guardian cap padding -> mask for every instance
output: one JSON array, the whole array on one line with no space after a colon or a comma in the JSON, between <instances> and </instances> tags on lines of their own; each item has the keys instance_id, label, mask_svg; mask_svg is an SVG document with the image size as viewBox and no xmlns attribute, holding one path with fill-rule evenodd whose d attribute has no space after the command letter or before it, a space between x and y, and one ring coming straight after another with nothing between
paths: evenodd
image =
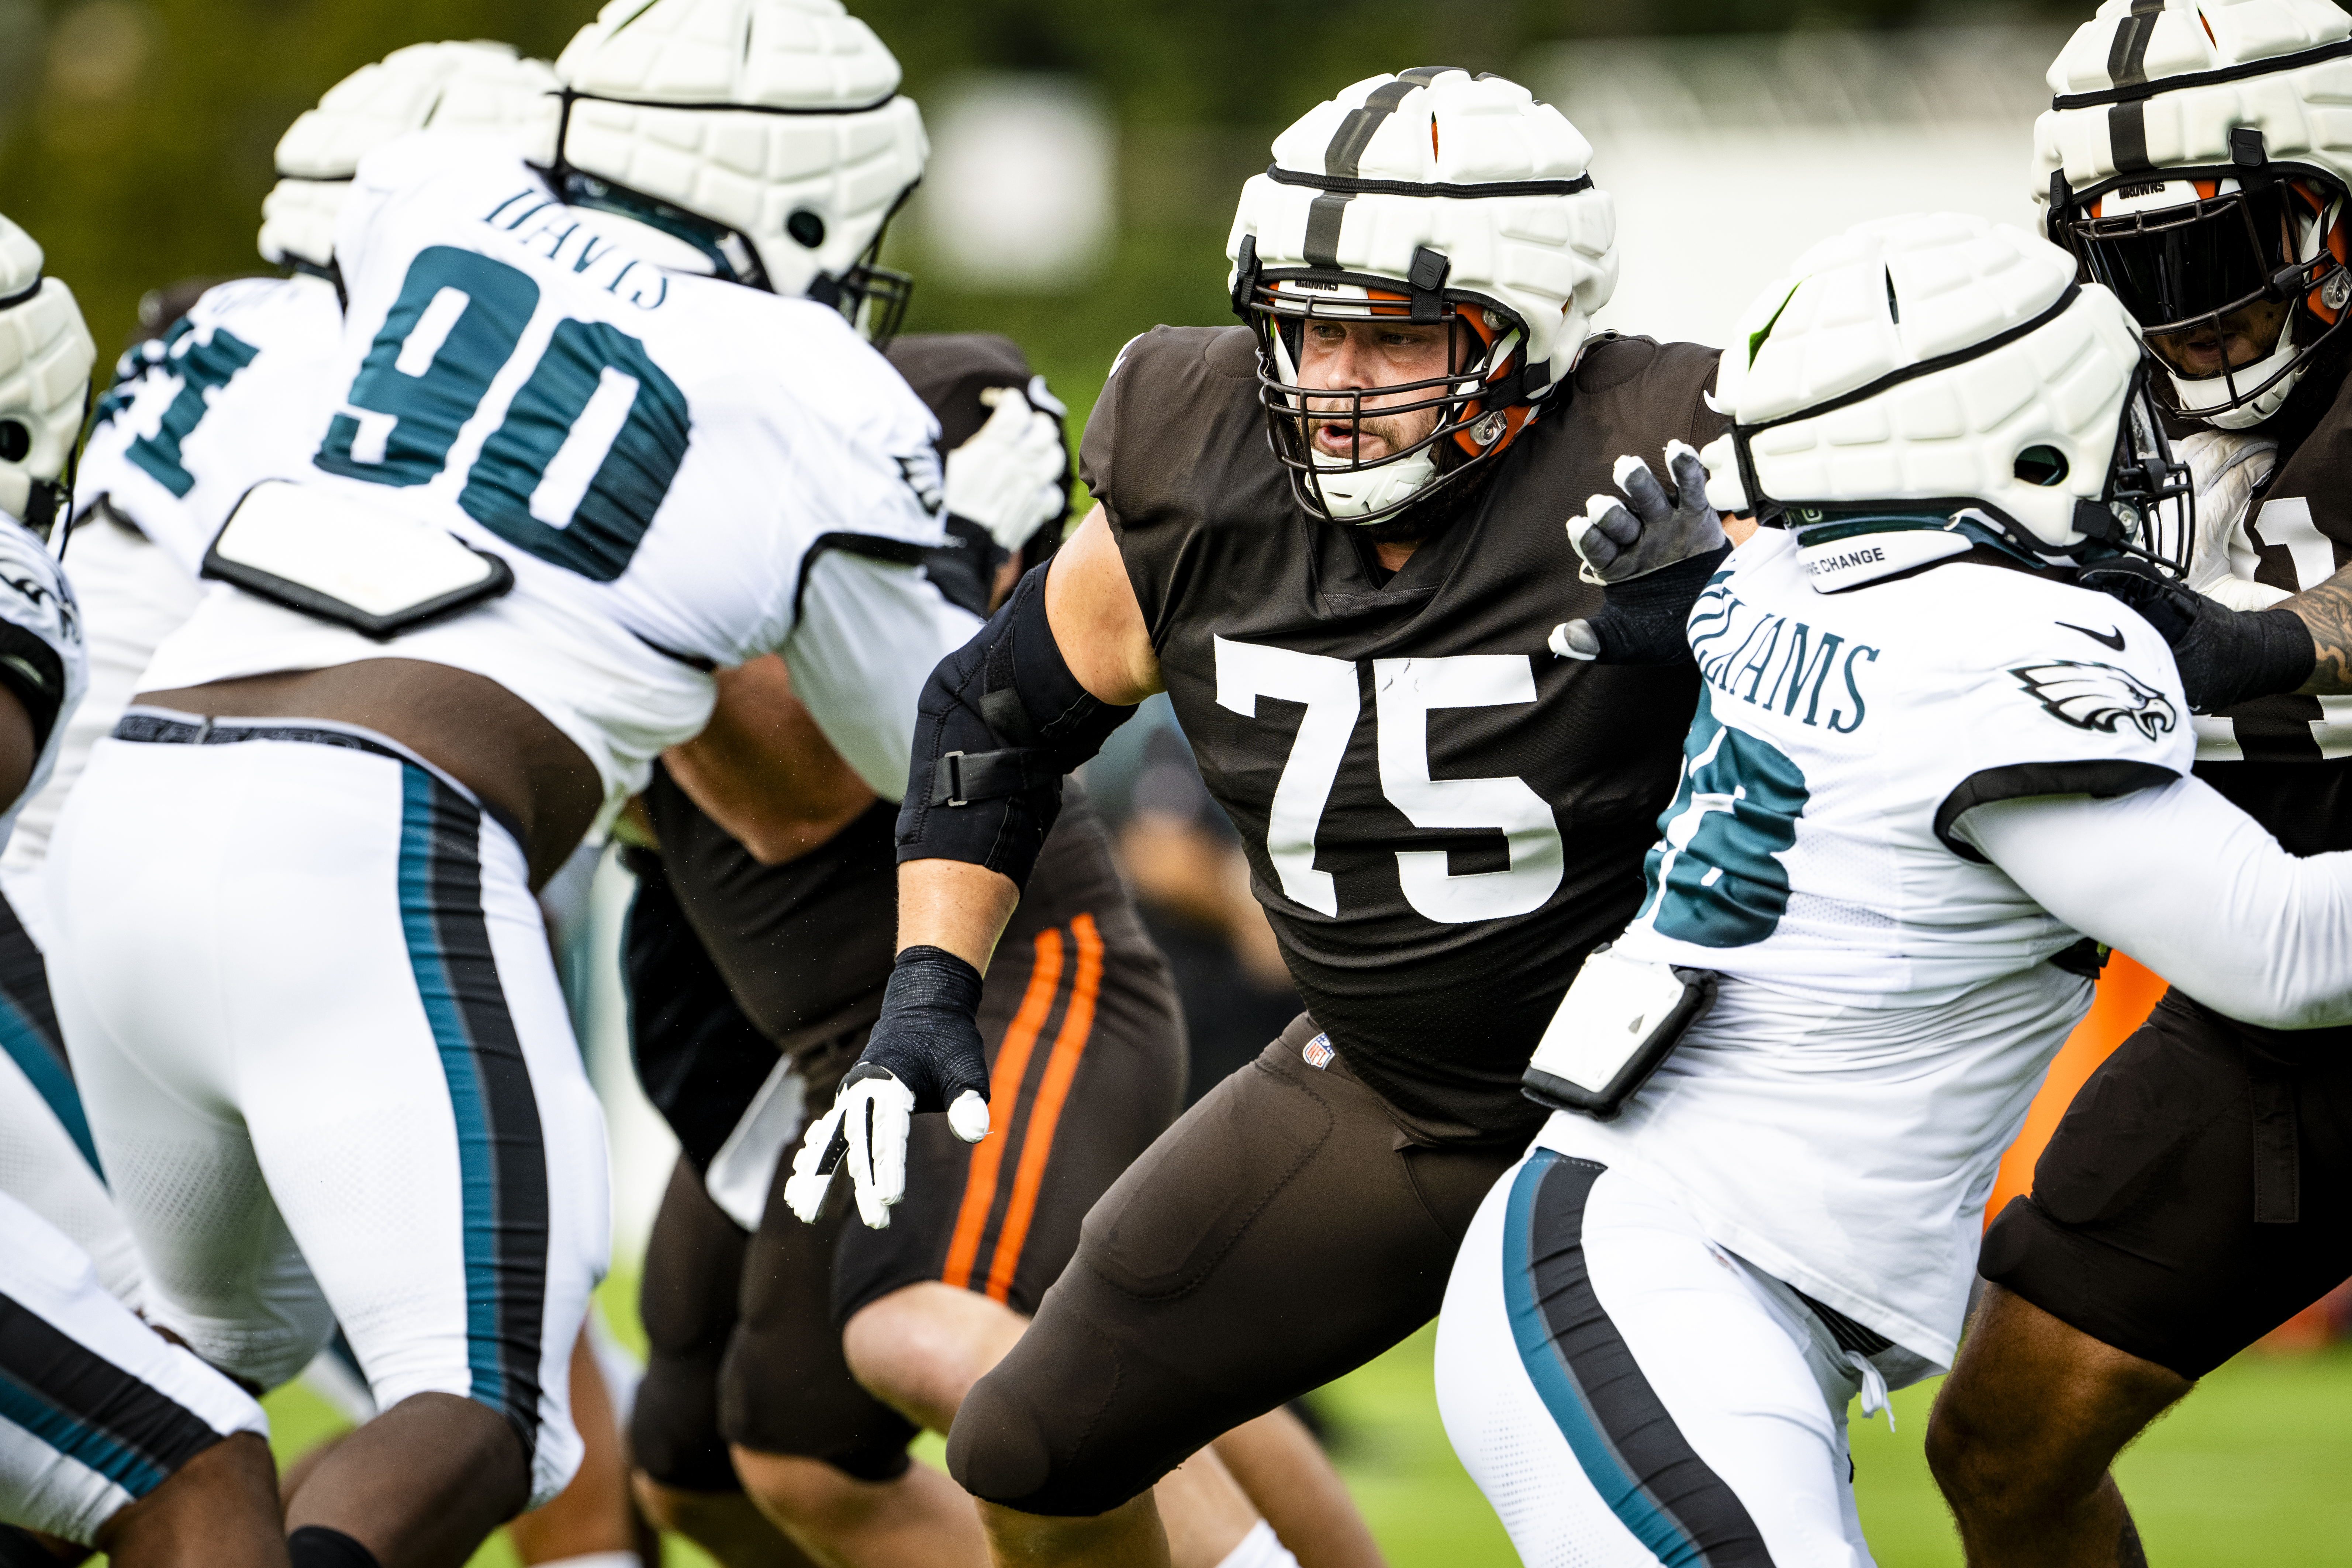
<instances>
[{"instance_id":1,"label":"guardian cap padding","mask_svg":"<svg viewBox=\"0 0 2352 1568\"><path fill-rule=\"evenodd\" d=\"M1725 357L1716 396L1735 420L1731 435L1707 450L1711 498L1718 506L1790 521L1810 540L1818 530L1913 535L1879 563L1893 571L1986 542L2047 563L2118 552L2148 555L2179 571L2187 560L2187 468L2173 461L2145 391L2149 368L2132 319L2105 288L2078 283L2070 256L2024 231L1968 215L1938 214L1871 221L1812 247L1748 309Z\"/></svg>"},{"instance_id":2,"label":"guardian cap padding","mask_svg":"<svg viewBox=\"0 0 2352 1568\"><path fill-rule=\"evenodd\" d=\"M512 136L541 123L560 86L549 63L521 57L505 43L474 41L429 43L406 47L341 80L289 127L275 151L278 183L265 199L258 245L262 257L275 264L324 273L332 268L336 218L361 159L375 147L403 133L428 128Z\"/></svg>"},{"instance_id":3,"label":"guardian cap padding","mask_svg":"<svg viewBox=\"0 0 2352 1568\"><path fill-rule=\"evenodd\" d=\"M898 94L899 65L871 30L832 0L614 0L569 44L555 65L564 89L544 126L544 156L554 164L567 201L605 202L712 251L734 279L839 304L854 321L870 297L888 319L866 322L877 342L887 339L904 306L905 279L873 266L886 223L920 178L929 148L915 102Z\"/></svg>"},{"instance_id":4,"label":"guardian cap padding","mask_svg":"<svg viewBox=\"0 0 2352 1568\"><path fill-rule=\"evenodd\" d=\"M89 376L96 356L94 343L70 291L62 280L43 276L44 252L27 233L0 216L0 510L44 536L66 507L70 492L70 470L87 406Z\"/></svg>"}]
</instances>

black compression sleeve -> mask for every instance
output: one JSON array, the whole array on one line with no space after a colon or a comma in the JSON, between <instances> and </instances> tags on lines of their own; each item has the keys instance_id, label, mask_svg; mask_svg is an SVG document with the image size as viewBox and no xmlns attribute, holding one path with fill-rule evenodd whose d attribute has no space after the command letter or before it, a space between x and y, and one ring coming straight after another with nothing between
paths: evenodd
<instances>
[{"instance_id":1,"label":"black compression sleeve","mask_svg":"<svg viewBox=\"0 0 2352 1568\"><path fill-rule=\"evenodd\" d=\"M0 620L0 687L14 694L24 706L35 733L36 752L45 746L61 710L66 691L66 673L63 660L55 648L37 635L12 622Z\"/></svg>"},{"instance_id":2,"label":"black compression sleeve","mask_svg":"<svg viewBox=\"0 0 2352 1568\"><path fill-rule=\"evenodd\" d=\"M1046 617L1044 589L1047 565L1028 572L1006 603L971 641L938 665L919 698L908 781L897 831L897 859L949 858L981 865L1024 884L1059 810L1062 777L1087 760L1135 709L1104 703L1086 691L1067 668Z\"/></svg>"}]
</instances>

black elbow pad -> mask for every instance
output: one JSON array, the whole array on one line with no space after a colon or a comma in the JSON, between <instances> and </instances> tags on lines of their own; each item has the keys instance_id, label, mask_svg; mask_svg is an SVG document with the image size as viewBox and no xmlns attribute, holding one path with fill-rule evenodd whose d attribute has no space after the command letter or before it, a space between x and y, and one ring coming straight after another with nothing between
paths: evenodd
<instances>
[{"instance_id":1,"label":"black elbow pad","mask_svg":"<svg viewBox=\"0 0 2352 1568\"><path fill-rule=\"evenodd\" d=\"M1106 739L1135 711L1134 707L1107 704L1088 694L1073 676L1052 634L1045 606L1045 564L1025 574L1006 603L970 643L939 663L919 698L909 778L897 828L897 859L949 858L983 866L1024 885L1060 808L1062 777L1095 755Z\"/></svg>"}]
</instances>

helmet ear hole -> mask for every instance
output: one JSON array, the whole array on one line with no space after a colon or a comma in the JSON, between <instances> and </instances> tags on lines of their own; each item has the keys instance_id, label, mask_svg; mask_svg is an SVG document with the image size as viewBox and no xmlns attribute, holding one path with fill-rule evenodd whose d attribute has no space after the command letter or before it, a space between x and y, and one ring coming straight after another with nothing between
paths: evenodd
<instances>
[{"instance_id":1,"label":"helmet ear hole","mask_svg":"<svg viewBox=\"0 0 2352 1568\"><path fill-rule=\"evenodd\" d=\"M785 226L790 237L805 248L814 250L823 245L826 235L826 226L818 215L807 209L794 211L788 218Z\"/></svg>"},{"instance_id":2,"label":"helmet ear hole","mask_svg":"<svg viewBox=\"0 0 2352 1568\"><path fill-rule=\"evenodd\" d=\"M0 461L20 462L29 455L32 444L30 431L22 422L13 420L0 420Z\"/></svg>"},{"instance_id":3,"label":"helmet ear hole","mask_svg":"<svg viewBox=\"0 0 2352 1568\"><path fill-rule=\"evenodd\" d=\"M2068 477L2070 467L2064 454L2050 445L2035 445L2020 451L2013 465L2014 477L2023 482L2043 488L2058 486Z\"/></svg>"}]
</instances>

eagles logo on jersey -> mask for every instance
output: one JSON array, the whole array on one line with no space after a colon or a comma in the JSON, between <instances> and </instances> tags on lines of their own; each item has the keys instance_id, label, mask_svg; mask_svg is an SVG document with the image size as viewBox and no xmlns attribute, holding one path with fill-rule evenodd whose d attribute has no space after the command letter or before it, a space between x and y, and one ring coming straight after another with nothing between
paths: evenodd
<instances>
[{"instance_id":1,"label":"eagles logo on jersey","mask_svg":"<svg viewBox=\"0 0 2352 1568\"><path fill-rule=\"evenodd\" d=\"M2010 670L2051 715L2076 728L2115 733L2122 723L2133 724L2149 742L2174 730L2178 721L2173 704L2163 695L2124 670L2108 664L2059 660Z\"/></svg>"}]
</instances>

